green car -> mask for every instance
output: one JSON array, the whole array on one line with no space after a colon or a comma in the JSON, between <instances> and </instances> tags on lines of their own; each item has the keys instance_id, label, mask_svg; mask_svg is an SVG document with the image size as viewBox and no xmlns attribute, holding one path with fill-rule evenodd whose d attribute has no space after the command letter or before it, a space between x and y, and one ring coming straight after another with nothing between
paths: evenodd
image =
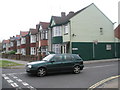
<instances>
[{"instance_id":1,"label":"green car","mask_svg":"<svg viewBox=\"0 0 120 90\"><path fill-rule=\"evenodd\" d=\"M44 76L49 73L65 72L72 72L76 74L80 73L81 70L83 70L83 66L84 67L82 58L78 55L76 54L51 54L49 55L44 58L42 59L44 60L33 62L31 62L26 65L26 72L33 74L38 74L36 75L41 77Z\"/></svg>"}]
</instances>

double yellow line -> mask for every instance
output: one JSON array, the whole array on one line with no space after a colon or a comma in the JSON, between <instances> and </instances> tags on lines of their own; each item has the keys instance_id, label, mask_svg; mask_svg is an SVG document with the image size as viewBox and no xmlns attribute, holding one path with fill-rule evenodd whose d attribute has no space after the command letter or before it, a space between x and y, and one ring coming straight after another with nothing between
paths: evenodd
<instances>
[{"instance_id":1,"label":"double yellow line","mask_svg":"<svg viewBox=\"0 0 120 90\"><path fill-rule=\"evenodd\" d=\"M116 78L120 77L120 75L116 75L118 76L113 76L103 80L98 82L98 83L95 84L88 88L88 90L92 90L103 84L108 81Z\"/></svg>"}]
</instances>

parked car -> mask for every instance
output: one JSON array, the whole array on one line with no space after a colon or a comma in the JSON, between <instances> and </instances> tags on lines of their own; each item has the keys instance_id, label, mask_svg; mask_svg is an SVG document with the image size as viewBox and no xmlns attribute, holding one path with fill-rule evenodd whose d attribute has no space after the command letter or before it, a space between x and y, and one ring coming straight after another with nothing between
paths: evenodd
<instances>
[{"instance_id":1,"label":"parked car","mask_svg":"<svg viewBox=\"0 0 120 90\"><path fill-rule=\"evenodd\" d=\"M47 56L40 61L32 62L31 62L26 65L26 72L34 74L38 74L36 75L41 77L44 76L49 73L65 72L69 72L68 71L72 72L76 74L80 73L81 70L83 70L83 66L84 67L82 58L78 55L76 54L51 54Z\"/></svg>"}]
</instances>

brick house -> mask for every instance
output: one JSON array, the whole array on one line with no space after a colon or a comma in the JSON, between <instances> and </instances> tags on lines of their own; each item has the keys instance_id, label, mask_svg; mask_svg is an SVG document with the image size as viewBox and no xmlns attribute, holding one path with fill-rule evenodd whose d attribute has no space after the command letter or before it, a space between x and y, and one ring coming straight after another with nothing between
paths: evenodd
<instances>
[{"instance_id":1,"label":"brick house","mask_svg":"<svg viewBox=\"0 0 120 90\"><path fill-rule=\"evenodd\" d=\"M20 48L21 49L20 47L21 43L20 39L21 41L20 36L21 35L17 35L16 41L17 43L17 54L20 54L21 52Z\"/></svg>"},{"instance_id":2,"label":"brick house","mask_svg":"<svg viewBox=\"0 0 120 90\"><path fill-rule=\"evenodd\" d=\"M16 37L14 36L12 37L10 37L10 51L14 51L17 52L17 46Z\"/></svg>"},{"instance_id":3,"label":"brick house","mask_svg":"<svg viewBox=\"0 0 120 90\"><path fill-rule=\"evenodd\" d=\"M37 51L38 47L37 45L38 39L38 30L36 29L30 29L29 31L30 43L30 55L37 55Z\"/></svg>"},{"instance_id":4,"label":"brick house","mask_svg":"<svg viewBox=\"0 0 120 90\"><path fill-rule=\"evenodd\" d=\"M119 57L120 59L120 23L117 28L114 30L115 40L115 57Z\"/></svg>"},{"instance_id":5,"label":"brick house","mask_svg":"<svg viewBox=\"0 0 120 90\"><path fill-rule=\"evenodd\" d=\"M2 52L4 53L8 53L10 49L10 40L3 40L2 43Z\"/></svg>"},{"instance_id":6,"label":"brick house","mask_svg":"<svg viewBox=\"0 0 120 90\"><path fill-rule=\"evenodd\" d=\"M39 47L40 49L39 50L44 53L45 51L45 55L48 50L48 32L49 28L48 30L49 24L48 22L40 22L39 25L40 25L39 28Z\"/></svg>"},{"instance_id":7,"label":"brick house","mask_svg":"<svg viewBox=\"0 0 120 90\"><path fill-rule=\"evenodd\" d=\"M28 31L20 31L20 51L22 55L26 55L26 46L27 48L26 43L26 36L28 33Z\"/></svg>"}]
</instances>

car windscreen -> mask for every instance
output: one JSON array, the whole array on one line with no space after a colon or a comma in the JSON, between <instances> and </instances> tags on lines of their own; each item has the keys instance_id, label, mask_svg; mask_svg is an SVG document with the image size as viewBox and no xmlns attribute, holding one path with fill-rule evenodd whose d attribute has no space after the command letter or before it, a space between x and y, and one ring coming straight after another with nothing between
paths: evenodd
<instances>
[{"instance_id":1,"label":"car windscreen","mask_svg":"<svg viewBox=\"0 0 120 90\"><path fill-rule=\"evenodd\" d=\"M42 59L42 60L49 61L50 61L50 59L56 54L51 54L49 55Z\"/></svg>"}]
</instances>

